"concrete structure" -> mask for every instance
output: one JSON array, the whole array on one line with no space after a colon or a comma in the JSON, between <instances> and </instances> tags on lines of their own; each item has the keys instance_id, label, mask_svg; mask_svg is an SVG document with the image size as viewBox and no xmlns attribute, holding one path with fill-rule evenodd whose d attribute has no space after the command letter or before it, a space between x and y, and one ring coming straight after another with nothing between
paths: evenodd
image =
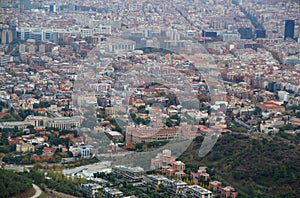
<instances>
[{"instance_id":1,"label":"concrete structure","mask_svg":"<svg viewBox=\"0 0 300 198\"><path fill-rule=\"evenodd\" d=\"M91 198L98 198L99 194L99 189L103 187L97 184L87 183L89 184L80 184L79 187L80 191L82 191L84 195L84 197Z\"/></svg>"},{"instance_id":2,"label":"concrete structure","mask_svg":"<svg viewBox=\"0 0 300 198\"><path fill-rule=\"evenodd\" d=\"M42 41L49 40L55 42L57 42L58 38L59 37L63 38L64 35L71 35L69 34L79 35L83 38L90 37L94 35L105 34L110 35L112 30L110 26L106 25L98 24L98 26L93 28L85 27L73 27L66 29L46 28L40 27L42 28L24 27L18 27L16 30L17 35L18 39L22 40L33 39L36 41Z\"/></svg>"},{"instance_id":3,"label":"concrete structure","mask_svg":"<svg viewBox=\"0 0 300 198\"><path fill-rule=\"evenodd\" d=\"M90 145L82 145L80 146L71 146L69 150L72 152L73 156L80 156L82 158L90 158L92 153L91 150L94 147Z\"/></svg>"},{"instance_id":4,"label":"concrete structure","mask_svg":"<svg viewBox=\"0 0 300 198\"><path fill-rule=\"evenodd\" d=\"M13 38L13 34L11 30L3 30L1 36L2 44L8 44L12 42Z\"/></svg>"},{"instance_id":5,"label":"concrete structure","mask_svg":"<svg viewBox=\"0 0 300 198\"><path fill-rule=\"evenodd\" d=\"M29 125L33 125L36 128L41 128L52 127L61 129L71 129L74 127L79 127L80 125L80 121L79 117L59 117L51 118L43 116L34 116L30 115L26 117L24 121L25 122Z\"/></svg>"},{"instance_id":6,"label":"concrete structure","mask_svg":"<svg viewBox=\"0 0 300 198\"><path fill-rule=\"evenodd\" d=\"M191 185L193 186L188 186L186 189L185 195L186 194L188 196L200 198L212 198L214 197L212 192L208 190L197 185Z\"/></svg>"},{"instance_id":7,"label":"concrete structure","mask_svg":"<svg viewBox=\"0 0 300 198\"><path fill-rule=\"evenodd\" d=\"M168 185L167 186L168 193L169 192L173 194L180 195L184 195L187 187L188 186L187 183L186 183L181 180L172 180L172 182Z\"/></svg>"},{"instance_id":8,"label":"concrete structure","mask_svg":"<svg viewBox=\"0 0 300 198\"><path fill-rule=\"evenodd\" d=\"M103 189L102 194L102 198L112 198L119 197L123 197L123 192L113 188L109 188L107 187Z\"/></svg>"},{"instance_id":9,"label":"concrete structure","mask_svg":"<svg viewBox=\"0 0 300 198\"><path fill-rule=\"evenodd\" d=\"M126 40L114 38L110 38L106 43L105 48L106 51L114 53L116 52L123 51L132 51L134 50L136 45L134 41L130 40Z\"/></svg>"},{"instance_id":10,"label":"concrete structure","mask_svg":"<svg viewBox=\"0 0 300 198\"><path fill-rule=\"evenodd\" d=\"M49 7L49 11L52 12L56 12L56 5L55 4L51 4Z\"/></svg>"},{"instance_id":11,"label":"concrete structure","mask_svg":"<svg viewBox=\"0 0 300 198\"><path fill-rule=\"evenodd\" d=\"M160 141L169 140L173 139L177 137L178 133L181 133L181 129L177 127L168 128L154 129L156 128L138 127L136 128L132 127L127 127L126 130L126 143L136 143L145 142Z\"/></svg>"},{"instance_id":12,"label":"concrete structure","mask_svg":"<svg viewBox=\"0 0 300 198\"><path fill-rule=\"evenodd\" d=\"M209 187L213 190L211 191L216 191L221 187L222 183L218 181L214 180L216 181L213 181L209 182Z\"/></svg>"},{"instance_id":13,"label":"concrete structure","mask_svg":"<svg viewBox=\"0 0 300 198\"><path fill-rule=\"evenodd\" d=\"M145 175L144 179L147 184L148 184L150 188L155 189L160 185L164 183L164 181L168 180L169 179L165 177L160 175Z\"/></svg>"},{"instance_id":14,"label":"concrete structure","mask_svg":"<svg viewBox=\"0 0 300 198\"><path fill-rule=\"evenodd\" d=\"M176 156L172 156L171 154L171 150L164 149L162 153L158 153L156 157L151 159L151 165L150 167L152 170L157 169L163 168L161 167L165 165L171 164L176 161Z\"/></svg>"},{"instance_id":15,"label":"concrete structure","mask_svg":"<svg viewBox=\"0 0 300 198\"><path fill-rule=\"evenodd\" d=\"M224 32L222 35L223 41L236 41L240 40L241 36L239 32Z\"/></svg>"},{"instance_id":16,"label":"concrete structure","mask_svg":"<svg viewBox=\"0 0 300 198\"><path fill-rule=\"evenodd\" d=\"M19 152L25 153L30 152L34 152L35 148L32 144L28 143L25 143L21 144L16 144L16 151Z\"/></svg>"},{"instance_id":17,"label":"concrete structure","mask_svg":"<svg viewBox=\"0 0 300 198\"><path fill-rule=\"evenodd\" d=\"M284 39L288 38L292 38L292 39L294 38L294 34L295 20L285 20L285 24L284 35Z\"/></svg>"},{"instance_id":18,"label":"concrete structure","mask_svg":"<svg viewBox=\"0 0 300 198\"><path fill-rule=\"evenodd\" d=\"M105 134L112 140L118 142L123 141L124 137L120 132L116 131L105 131Z\"/></svg>"},{"instance_id":19,"label":"concrete structure","mask_svg":"<svg viewBox=\"0 0 300 198\"><path fill-rule=\"evenodd\" d=\"M185 169L185 164L183 162L179 161L175 161L174 163L173 161L172 168L176 171L184 171Z\"/></svg>"},{"instance_id":20,"label":"concrete structure","mask_svg":"<svg viewBox=\"0 0 300 198\"><path fill-rule=\"evenodd\" d=\"M116 175L118 175L124 178L128 179L128 181L133 182L135 182L142 181L144 174L144 169L140 167L129 167L121 165L117 165L119 166L114 166L112 169L112 173Z\"/></svg>"},{"instance_id":21,"label":"concrete structure","mask_svg":"<svg viewBox=\"0 0 300 198\"><path fill-rule=\"evenodd\" d=\"M221 192L221 196L224 197L236 198L238 197L238 193L234 188L230 186L227 186L223 188L220 188Z\"/></svg>"}]
</instances>

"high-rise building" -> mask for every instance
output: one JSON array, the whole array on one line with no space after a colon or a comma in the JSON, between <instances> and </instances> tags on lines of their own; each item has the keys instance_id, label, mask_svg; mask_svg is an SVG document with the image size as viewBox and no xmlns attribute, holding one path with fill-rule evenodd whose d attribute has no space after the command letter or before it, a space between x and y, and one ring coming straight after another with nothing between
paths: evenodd
<instances>
[{"instance_id":1,"label":"high-rise building","mask_svg":"<svg viewBox=\"0 0 300 198\"><path fill-rule=\"evenodd\" d=\"M51 4L50 7L50 12L56 12L56 5L55 4Z\"/></svg>"},{"instance_id":2,"label":"high-rise building","mask_svg":"<svg viewBox=\"0 0 300 198\"><path fill-rule=\"evenodd\" d=\"M293 20L285 20L285 28L284 35L284 39L288 38L292 38L293 40L294 36L294 31L295 21Z\"/></svg>"},{"instance_id":3,"label":"high-rise building","mask_svg":"<svg viewBox=\"0 0 300 198\"><path fill-rule=\"evenodd\" d=\"M2 33L1 37L2 41L2 44L7 44L12 42L13 38L13 36L12 31L8 30L3 30Z\"/></svg>"},{"instance_id":4,"label":"high-rise building","mask_svg":"<svg viewBox=\"0 0 300 198\"><path fill-rule=\"evenodd\" d=\"M262 29L256 29L255 32L256 38L266 38L266 30Z\"/></svg>"},{"instance_id":5,"label":"high-rise building","mask_svg":"<svg viewBox=\"0 0 300 198\"><path fill-rule=\"evenodd\" d=\"M222 38L223 36L223 41L236 41L240 40L241 36L241 34L239 32L235 31L225 31L227 32L223 32Z\"/></svg>"},{"instance_id":6,"label":"high-rise building","mask_svg":"<svg viewBox=\"0 0 300 198\"><path fill-rule=\"evenodd\" d=\"M252 37L252 29L247 27L242 27L238 29L238 31L241 35L241 39L251 39Z\"/></svg>"},{"instance_id":7,"label":"high-rise building","mask_svg":"<svg viewBox=\"0 0 300 198\"><path fill-rule=\"evenodd\" d=\"M212 30L202 30L202 37L206 37L217 38L217 32Z\"/></svg>"},{"instance_id":8,"label":"high-rise building","mask_svg":"<svg viewBox=\"0 0 300 198\"><path fill-rule=\"evenodd\" d=\"M8 0L1 0L0 3L0 7L4 7L8 6Z\"/></svg>"},{"instance_id":9,"label":"high-rise building","mask_svg":"<svg viewBox=\"0 0 300 198\"><path fill-rule=\"evenodd\" d=\"M28 10L32 9L32 5L30 0L20 0L21 9L24 10Z\"/></svg>"},{"instance_id":10,"label":"high-rise building","mask_svg":"<svg viewBox=\"0 0 300 198\"><path fill-rule=\"evenodd\" d=\"M12 62L12 57L9 55L4 54L4 52L0 52L0 66L5 66L6 65L10 62Z\"/></svg>"}]
</instances>

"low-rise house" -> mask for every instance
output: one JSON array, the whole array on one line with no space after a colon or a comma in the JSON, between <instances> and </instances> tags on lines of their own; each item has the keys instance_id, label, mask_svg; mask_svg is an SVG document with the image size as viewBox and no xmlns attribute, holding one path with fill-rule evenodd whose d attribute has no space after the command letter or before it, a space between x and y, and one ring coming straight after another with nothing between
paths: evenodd
<instances>
[{"instance_id":1,"label":"low-rise house","mask_svg":"<svg viewBox=\"0 0 300 198\"><path fill-rule=\"evenodd\" d=\"M185 169L185 164L181 161L176 161L172 163L172 168L176 171L184 171Z\"/></svg>"},{"instance_id":2,"label":"low-rise house","mask_svg":"<svg viewBox=\"0 0 300 198\"><path fill-rule=\"evenodd\" d=\"M227 187L220 188L221 194L221 196L226 198L228 197L232 198L236 198L238 197L238 193L234 188L230 186L225 186Z\"/></svg>"},{"instance_id":3,"label":"low-rise house","mask_svg":"<svg viewBox=\"0 0 300 198\"><path fill-rule=\"evenodd\" d=\"M173 174L179 179L181 179L186 176L186 175L187 174L182 171L178 171Z\"/></svg>"},{"instance_id":4,"label":"low-rise house","mask_svg":"<svg viewBox=\"0 0 300 198\"><path fill-rule=\"evenodd\" d=\"M198 183L201 178L202 180L203 181L208 181L208 180L210 176L207 172L207 167L203 166L200 166L197 172L196 173L192 172L191 174L192 174L193 181L194 183Z\"/></svg>"},{"instance_id":5,"label":"low-rise house","mask_svg":"<svg viewBox=\"0 0 300 198\"><path fill-rule=\"evenodd\" d=\"M293 126L298 127L300 126L300 118L293 117L295 118L291 118L290 121L290 122Z\"/></svg>"},{"instance_id":6,"label":"low-rise house","mask_svg":"<svg viewBox=\"0 0 300 198\"><path fill-rule=\"evenodd\" d=\"M176 161L176 156L172 156L170 150L165 149L162 153L158 153L156 157L151 159L151 164L150 168L153 170L162 168L164 165L171 164Z\"/></svg>"},{"instance_id":7,"label":"low-rise house","mask_svg":"<svg viewBox=\"0 0 300 198\"><path fill-rule=\"evenodd\" d=\"M50 148L46 147L44 147L43 150L43 155L48 156L53 156L55 151L55 149L51 147Z\"/></svg>"},{"instance_id":8,"label":"low-rise house","mask_svg":"<svg viewBox=\"0 0 300 198\"><path fill-rule=\"evenodd\" d=\"M216 191L220 189L218 188L221 188L222 183L219 181L214 180L214 181L209 182L209 188L213 190L215 192Z\"/></svg>"}]
</instances>

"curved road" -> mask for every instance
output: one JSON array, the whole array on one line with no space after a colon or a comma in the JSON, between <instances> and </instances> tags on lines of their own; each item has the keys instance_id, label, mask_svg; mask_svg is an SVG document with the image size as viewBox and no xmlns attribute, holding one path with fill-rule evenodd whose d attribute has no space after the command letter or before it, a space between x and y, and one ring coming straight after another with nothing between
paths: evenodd
<instances>
[{"instance_id":1,"label":"curved road","mask_svg":"<svg viewBox=\"0 0 300 198\"><path fill-rule=\"evenodd\" d=\"M41 189L37 186L38 185L33 184L33 188L35 189L36 193L31 197L29 198L38 198L42 193Z\"/></svg>"}]
</instances>

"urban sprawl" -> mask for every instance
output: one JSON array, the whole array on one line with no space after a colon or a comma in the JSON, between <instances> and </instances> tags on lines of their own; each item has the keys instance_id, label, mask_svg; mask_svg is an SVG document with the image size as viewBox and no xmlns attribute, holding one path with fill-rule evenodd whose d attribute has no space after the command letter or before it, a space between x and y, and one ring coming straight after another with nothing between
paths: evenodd
<instances>
[{"instance_id":1,"label":"urban sprawl","mask_svg":"<svg viewBox=\"0 0 300 198\"><path fill-rule=\"evenodd\" d=\"M210 175L210 168L205 163L198 167L188 167L179 157L188 146L187 142L239 132L250 133L264 133L274 137L280 133L295 135L300 134L300 1L270 0L195 0L185 1L137 0L69 1L51 0L47 1L31 0L2 0L0 4L0 148L2 168L20 170L39 169L45 173L47 179L51 180L51 174L46 174L50 167L59 171L68 179L81 178L77 188L87 197L143 197L142 194L149 194L155 197L238 197L238 190Z\"/></svg>"}]
</instances>

